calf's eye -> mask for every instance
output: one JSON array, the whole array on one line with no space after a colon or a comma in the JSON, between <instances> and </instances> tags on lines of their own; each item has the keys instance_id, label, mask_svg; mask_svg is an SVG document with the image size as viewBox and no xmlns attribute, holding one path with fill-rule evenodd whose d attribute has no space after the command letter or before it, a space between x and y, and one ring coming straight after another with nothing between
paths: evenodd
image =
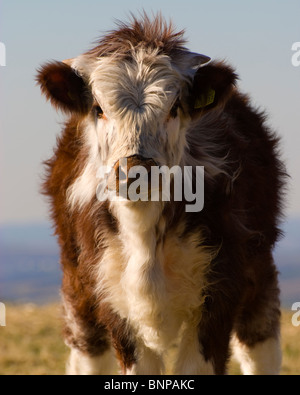
<instances>
[{"instance_id":1,"label":"calf's eye","mask_svg":"<svg viewBox=\"0 0 300 395\"><path fill-rule=\"evenodd\" d=\"M95 115L98 119L100 119L104 118L104 113L102 109L99 105L98 105L94 107L94 111Z\"/></svg>"},{"instance_id":2,"label":"calf's eye","mask_svg":"<svg viewBox=\"0 0 300 395\"><path fill-rule=\"evenodd\" d=\"M176 118L178 114L178 110L180 106L180 102L179 97L174 104L170 112L170 116L173 118Z\"/></svg>"}]
</instances>

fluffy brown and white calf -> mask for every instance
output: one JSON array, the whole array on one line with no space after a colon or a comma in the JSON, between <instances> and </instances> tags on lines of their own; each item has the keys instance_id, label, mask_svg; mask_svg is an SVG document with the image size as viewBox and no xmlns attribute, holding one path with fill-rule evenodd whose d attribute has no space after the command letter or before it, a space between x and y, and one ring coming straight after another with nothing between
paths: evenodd
<instances>
[{"instance_id":1,"label":"fluffy brown and white calf","mask_svg":"<svg viewBox=\"0 0 300 395\"><path fill-rule=\"evenodd\" d=\"M65 319L65 339L72 352L67 371L71 374L107 374L113 371L115 353L124 374L161 374L165 372L164 357L174 342L178 341L178 356L173 370L175 374L225 374L232 342L245 374L278 374L281 366L280 337L280 309L277 273L272 256L272 250L280 234L278 227L285 174L278 156L278 138L266 127L264 115L252 108L247 97L239 92L236 86L237 76L228 65L188 51L184 45L183 32L176 33L158 16L152 21L145 16L119 28L104 37L94 49L72 60L48 63L39 70L38 79L42 91L55 107L65 111L70 117L57 144L54 156L47 163L48 172L43 192L50 197L53 218L61 249L61 261L64 273L62 290ZM150 160L159 166L205 166L205 208L200 212L188 213L185 201L98 201L96 194L99 183L99 168L113 169L122 157L142 165Z\"/></svg>"}]
</instances>

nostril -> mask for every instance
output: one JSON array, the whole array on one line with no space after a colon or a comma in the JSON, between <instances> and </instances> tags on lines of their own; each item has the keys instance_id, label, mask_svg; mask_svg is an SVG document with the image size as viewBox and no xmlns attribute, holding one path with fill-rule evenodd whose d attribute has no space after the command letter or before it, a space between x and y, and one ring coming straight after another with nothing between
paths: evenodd
<instances>
[{"instance_id":1,"label":"nostril","mask_svg":"<svg viewBox=\"0 0 300 395\"><path fill-rule=\"evenodd\" d=\"M118 172L117 175L119 178L119 182L126 182L127 180L127 175L123 170L121 166L118 168Z\"/></svg>"},{"instance_id":2,"label":"nostril","mask_svg":"<svg viewBox=\"0 0 300 395\"><path fill-rule=\"evenodd\" d=\"M139 181L143 185L149 185L149 175L151 175L152 168L157 166L156 162L152 159L134 155L134 156L123 158L116 162L107 178L107 188L112 191L116 191L121 194L126 192L125 189L129 188L135 181Z\"/></svg>"}]
</instances>

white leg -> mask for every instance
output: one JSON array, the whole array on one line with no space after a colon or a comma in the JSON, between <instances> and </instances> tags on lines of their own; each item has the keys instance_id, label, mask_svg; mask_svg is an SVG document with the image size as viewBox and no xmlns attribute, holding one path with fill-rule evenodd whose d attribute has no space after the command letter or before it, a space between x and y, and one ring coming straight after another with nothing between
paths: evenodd
<instances>
[{"instance_id":1,"label":"white leg","mask_svg":"<svg viewBox=\"0 0 300 395\"><path fill-rule=\"evenodd\" d=\"M108 351L101 356L92 357L79 351L75 349L71 349L71 353L67 367L67 375L111 375L115 374L117 370L117 366L116 361L113 354L111 350Z\"/></svg>"},{"instance_id":2,"label":"white leg","mask_svg":"<svg viewBox=\"0 0 300 395\"><path fill-rule=\"evenodd\" d=\"M138 357L137 362L131 369L126 372L126 375L163 375L165 370L162 356L157 355L155 352L143 345L138 346Z\"/></svg>"},{"instance_id":3,"label":"white leg","mask_svg":"<svg viewBox=\"0 0 300 395\"><path fill-rule=\"evenodd\" d=\"M244 375L279 375L281 370L282 355L281 351L280 340L275 338L271 338L263 342L258 343L253 347L248 347L240 343L235 336L232 341L233 346L234 356L238 361L241 365L241 368Z\"/></svg>"},{"instance_id":4,"label":"white leg","mask_svg":"<svg viewBox=\"0 0 300 395\"><path fill-rule=\"evenodd\" d=\"M214 369L212 363L208 361L205 361L203 354L202 356L200 345L198 339L197 328L189 328L184 331L182 341L179 350L177 362L175 368L174 375L214 375Z\"/></svg>"}]
</instances>

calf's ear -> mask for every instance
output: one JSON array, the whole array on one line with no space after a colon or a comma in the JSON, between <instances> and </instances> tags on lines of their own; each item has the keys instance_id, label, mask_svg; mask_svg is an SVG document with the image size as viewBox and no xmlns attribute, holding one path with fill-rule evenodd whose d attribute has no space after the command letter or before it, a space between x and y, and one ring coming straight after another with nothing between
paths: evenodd
<instances>
[{"instance_id":1,"label":"calf's ear","mask_svg":"<svg viewBox=\"0 0 300 395\"><path fill-rule=\"evenodd\" d=\"M47 63L39 69L36 79L38 84L39 84L42 92L55 108L68 113L74 112L84 114L88 112L91 106L92 96L89 88L83 78L70 66L69 61L65 62L55 62Z\"/></svg>"},{"instance_id":2,"label":"calf's ear","mask_svg":"<svg viewBox=\"0 0 300 395\"><path fill-rule=\"evenodd\" d=\"M212 62L199 68L195 74L190 94L190 109L192 117L218 107L222 108L229 99L234 91L235 85L237 80L237 76L234 72L232 68L222 63Z\"/></svg>"}]
</instances>

